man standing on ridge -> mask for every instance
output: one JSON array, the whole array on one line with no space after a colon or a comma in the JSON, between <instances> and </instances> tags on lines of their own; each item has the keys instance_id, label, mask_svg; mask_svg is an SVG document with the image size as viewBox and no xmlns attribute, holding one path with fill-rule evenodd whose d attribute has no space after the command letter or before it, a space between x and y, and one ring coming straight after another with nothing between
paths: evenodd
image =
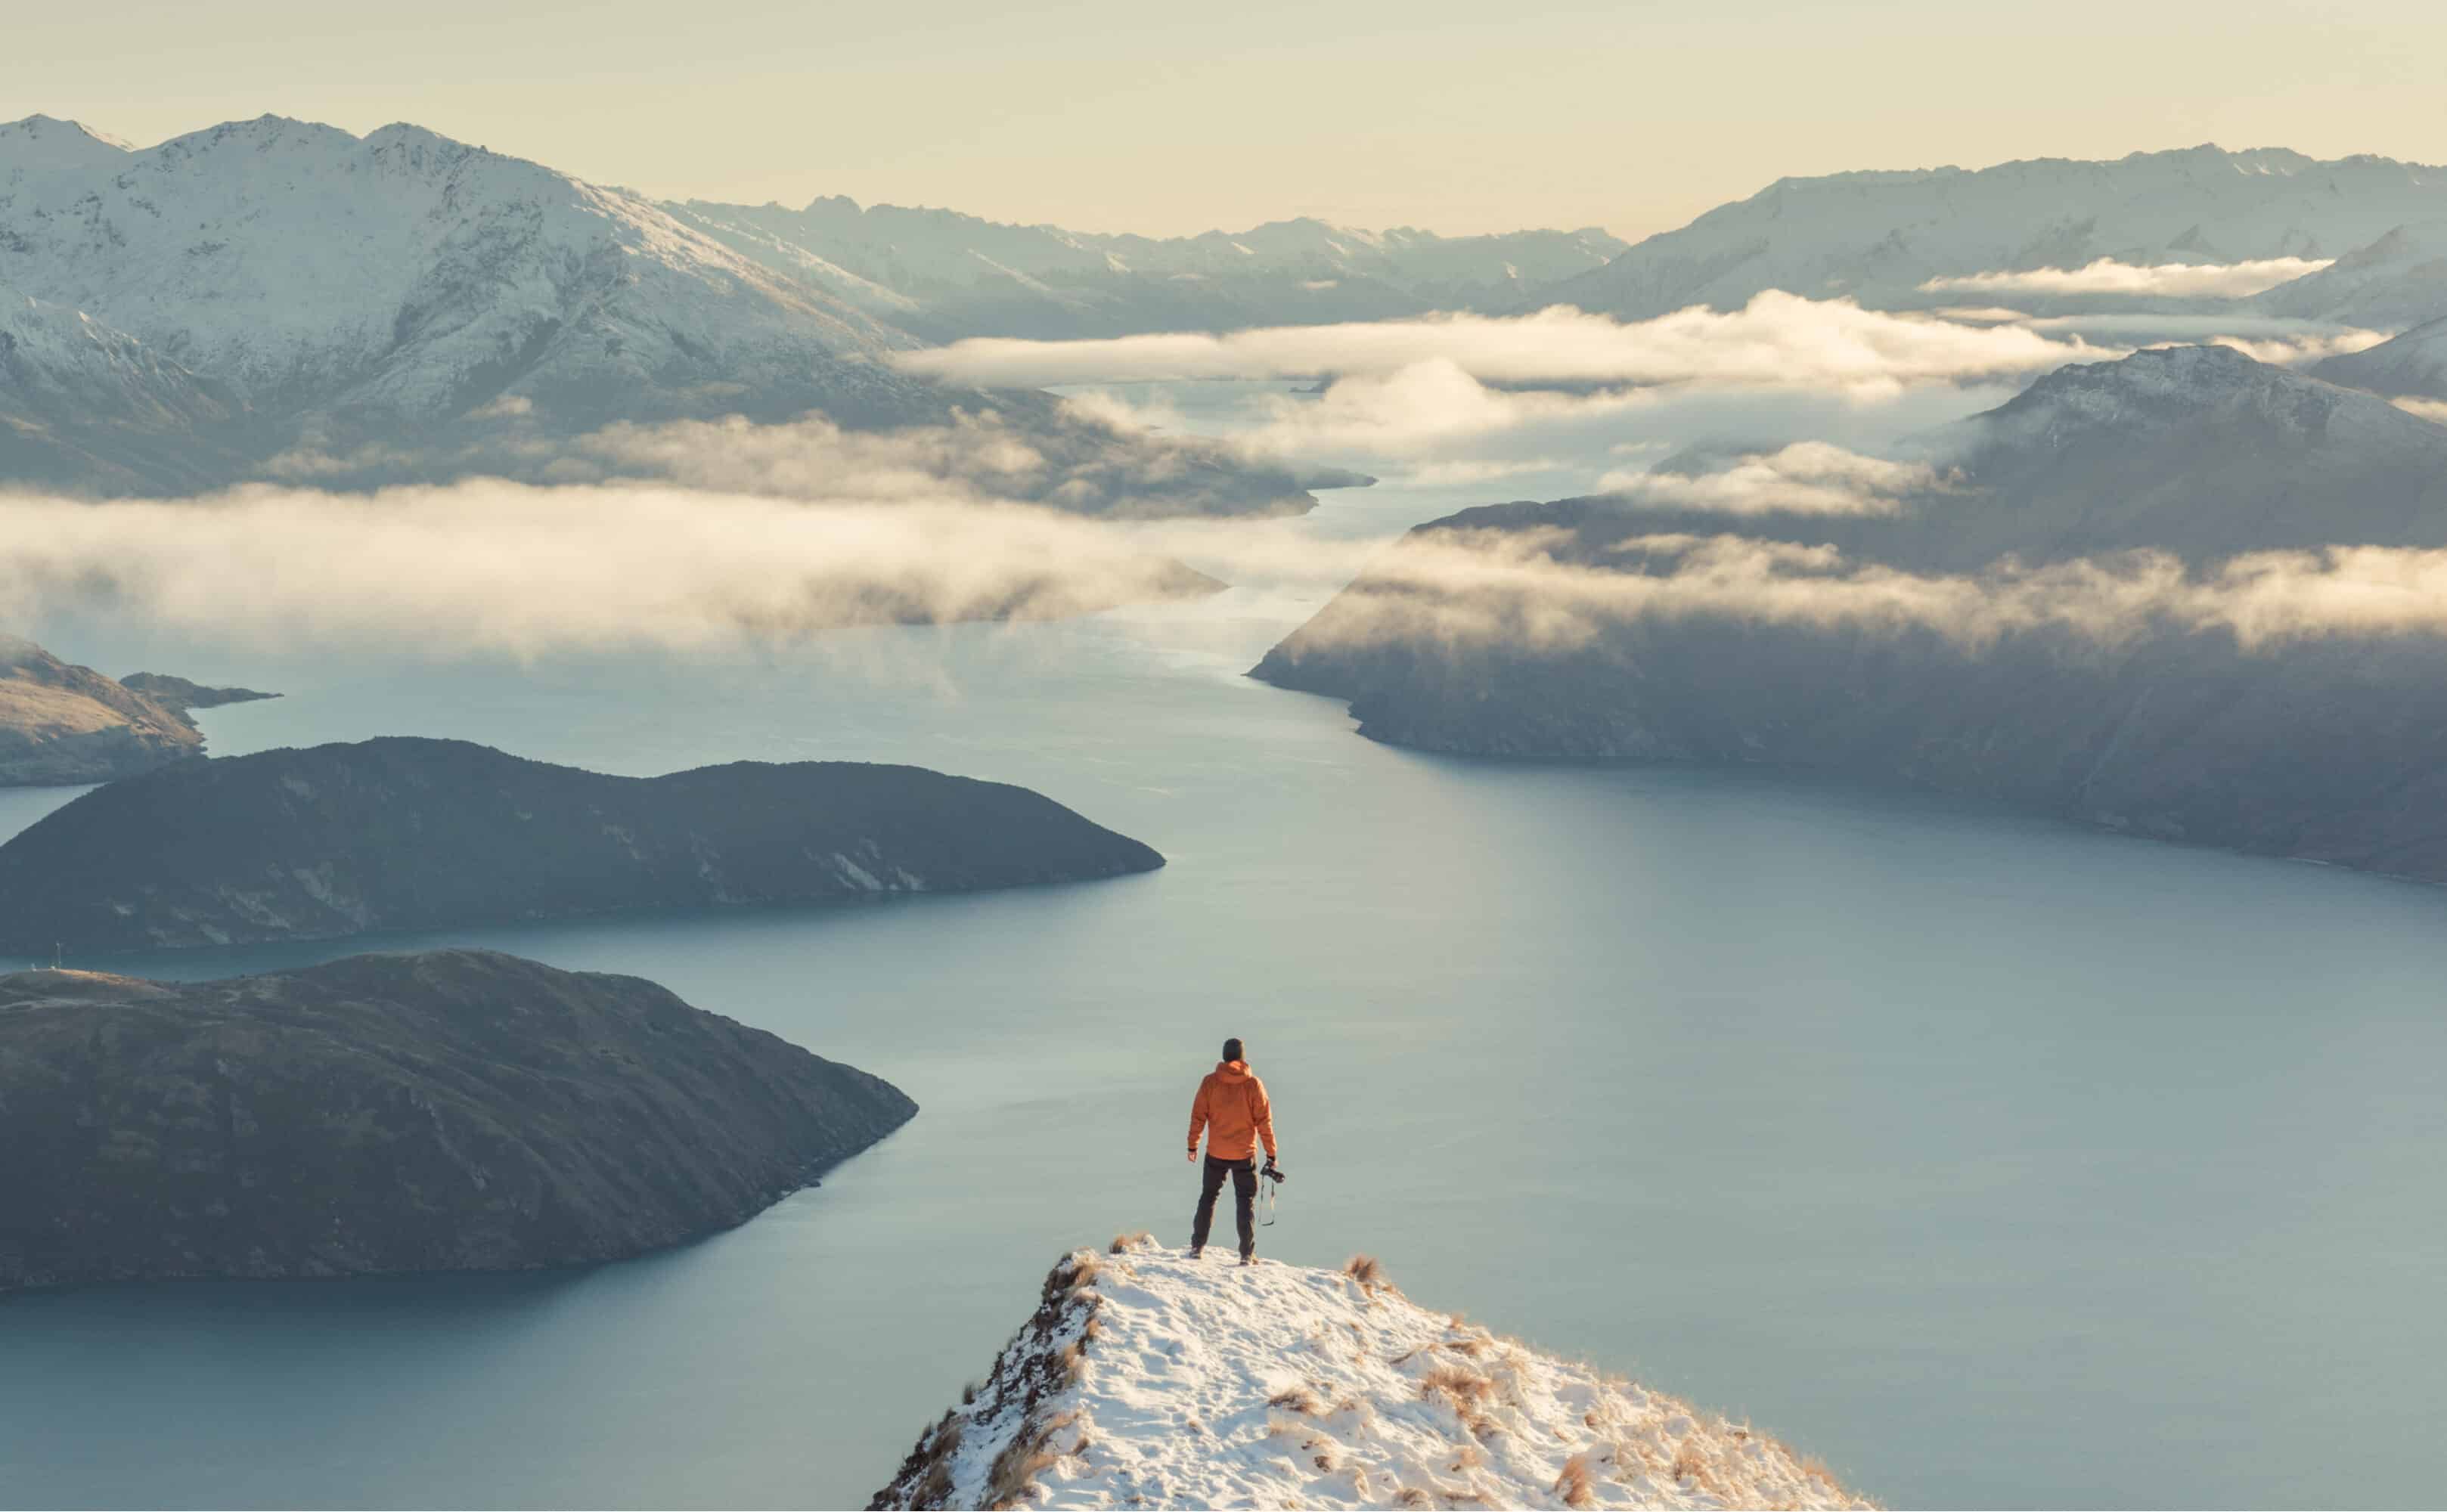
<instances>
[{"instance_id":1,"label":"man standing on ridge","mask_svg":"<svg viewBox=\"0 0 2447 1512\"><path fill-rule=\"evenodd\" d=\"M1263 1084L1246 1066L1242 1039L1232 1037L1223 1044L1223 1061L1203 1080L1194 1098L1190 1115L1187 1159L1197 1162L1202 1130L1209 1135L1201 1190L1195 1213L1189 1257L1199 1258L1207 1240L1221 1186L1228 1172L1234 1184L1241 1264L1254 1264L1254 1206L1258 1178L1253 1144L1261 1139L1267 1155L1266 1175L1280 1181L1270 1104Z\"/></svg>"}]
</instances>

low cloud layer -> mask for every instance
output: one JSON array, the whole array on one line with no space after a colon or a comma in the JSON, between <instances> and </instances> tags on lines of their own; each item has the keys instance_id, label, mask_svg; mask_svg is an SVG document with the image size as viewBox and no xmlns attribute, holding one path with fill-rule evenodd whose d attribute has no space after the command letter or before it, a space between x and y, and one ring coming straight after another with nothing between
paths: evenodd
<instances>
[{"instance_id":1,"label":"low cloud layer","mask_svg":"<svg viewBox=\"0 0 2447 1512\"><path fill-rule=\"evenodd\" d=\"M1060 341L977 338L896 357L904 368L952 381L992 387L1202 379L1386 376L1441 362L1483 384L1501 387L1652 386L1707 382L1769 387L1840 387L1972 381L2036 372L2105 354L2078 341L2051 339L2021 328L1865 310L1850 300L1814 300L1769 290L1731 313L1697 307L1647 321L1624 322L1562 306L1520 317L1445 315L1384 322Z\"/></svg>"},{"instance_id":2,"label":"low cloud layer","mask_svg":"<svg viewBox=\"0 0 2447 1512\"><path fill-rule=\"evenodd\" d=\"M1308 647L1413 642L1567 649L1641 617L1707 615L1831 629L1934 632L1975 650L2011 633L2054 628L2112 645L2163 631L2225 631L2254 651L2320 635L2447 634L2447 551L2354 547L2252 554L2203 573L2154 552L1970 575L1921 575L1848 559L1833 548L1727 535L1642 533L1626 515L1624 536L1595 560L1571 559L1565 532L1435 532L1393 545L1321 538L1299 521L1098 521L1026 505L905 501L822 504L665 488L536 487L490 481L354 497L261 487L179 504L0 496L0 625L31 626L52 615L104 613L121 624L235 647L519 656L649 648L684 652L789 642L842 626L1058 616L1212 591L1216 579L1311 598L1354 584L1299 633ZM1853 503L1928 482L1914 469L1825 448L1789 448L1749 459L1734 513L1810 489Z\"/></svg>"},{"instance_id":3,"label":"low cloud layer","mask_svg":"<svg viewBox=\"0 0 2447 1512\"><path fill-rule=\"evenodd\" d=\"M0 495L0 624L34 624L48 614L104 610L124 622L237 646L413 650L440 657L651 647L681 651L795 637L851 624L1050 617L1205 591L1214 586L1122 528L1026 505L912 501L815 504L663 488L540 487L487 480L362 496L257 487L190 502L96 502Z\"/></svg>"},{"instance_id":4,"label":"low cloud layer","mask_svg":"<svg viewBox=\"0 0 2447 1512\"><path fill-rule=\"evenodd\" d=\"M1863 455L1821 442L1802 442L1771 452L1737 457L1722 468L1700 472L1628 472L1608 474L1600 484L1634 505L1733 514L1887 515L1897 512L1906 498L1945 489L1949 482L1928 463L1897 462Z\"/></svg>"},{"instance_id":5,"label":"low cloud layer","mask_svg":"<svg viewBox=\"0 0 2447 1512\"><path fill-rule=\"evenodd\" d=\"M2218 264L2183 264L2134 265L2104 256L2077 269L2046 268L2018 271L1996 271L1929 279L1919 286L1922 292L1968 293L1994 296L2017 294L2152 296L2175 298L2247 297L2329 267L2330 261L2287 257Z\"/></svg>"},{"instance_id":6,"label":"low cloud layer","mask_svg":"<svg viewBox=\"0 0 2447 1512\"><path fill-rule=\"evenodd\" d=\"M1180 515L1265 513L1298 506L1301 484L1279 463L1196 435L1156 434L1111 407L1072 403L1028 424L992 413L957 414L949 423L871 430L846 429L819 413L771 425L737 417L616 424L573 437L518 424L523 411L508 411L506 425L417 449L389 444L303 444L268 460L263 476L286 483L355 490L479 475L557 485L652 481L686 487L811 501L1028 501L1079 514L1130 518Z\"/></svg>"},{"instance_id":7,"label":"low cloud layer","mask_svg":"<svg viewBox=\"0 0 2447 1512\"><path fill-rule=\"evenodd\" d=\"M2305 638L2447 633L2447 551L2365 547L2249 554L2198 575L2166 553L2141 552L2026 568L2008 561L1982 575L1925 575L1849 560L1834 548L1730 535L1627 535L1600 563L1560 558L1568 532L1452 532L1404 543L1298 634L1299 653L1391 646L1570 651L1637 620L1705 617L1829 632L1934 633L1976 653L2008 635L2045 631L2068 633L2109 647L2160 633L2226 632L2248 652L2269 652Z\"/></svg>"}]
</instances>

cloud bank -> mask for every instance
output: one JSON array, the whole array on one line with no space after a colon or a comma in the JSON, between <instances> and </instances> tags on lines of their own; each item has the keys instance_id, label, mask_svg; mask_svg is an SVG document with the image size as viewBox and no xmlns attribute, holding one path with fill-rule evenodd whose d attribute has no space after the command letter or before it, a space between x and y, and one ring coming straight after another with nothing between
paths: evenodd
<instances>
[{"instance_id":1,"label":"cloud bank","mask_svg":"<svg viewBox=\"0 0 2447 1512\"><path fill-rule=\"evenodd\" d=\"M418 651L439 657L650 648L683 651L787 639L846 625L1052 617L1210 591L1216 586L1119 528L1029 505L912 501L816 504L664 488L541 487L484 479L457 485L391 489L369 496L256 487L196 501L96 502L0 495L0 623L32 624L50 613L105 610L118 618L218 643L275 650L302 645Z\"/></svg>"},{"instance_id":2,"label":"cloud bank","mask_svg":"<svg viewBox=\"0 0 2447 1512\"><path fill-rule=\"evenodd\" d=\"M1514 318L1456 314L1381 322L1065 341L975 338L894 358L909 370L972 386L1010 387L1185 380L1385 376L1424 364L1444 363L1482 384L1498 387L1651 386L1714 382L1766 387L1845 387L1993 379L2110 355L2080 341L2052 339L2021 328L1865 310L1849 299L1813 300L1772 289L1731 313L1696 307L1653 319L1629 323L1563 306Z\"/></svg>"},{"instance_id":3,"label":"cloud bank","mask_svg":"<svg viewBox=\"0 0 2447 1512\"><path fill-rule=\"evenodd\" d=\"M1887 515L1898 512L1906 497L1944 490L1951 484L1934 466L1924 463L1901 463L1863 455L1822 442L1801 442L1772 452L1740 456L1723 468L1695 473L1651 472L1610 473L1601 481L1601 489L1616 492L1634 505L1735 514Z\"/></svg>"},{"instance_id":4,"label":"cloud bank","mask_svg":"<svg viewBox=\"0 0 2447 1512\"><path fill-rule=\"evenodd\" d=\"M1595 563L1558 558L1572 542L1568 531L1449 531L1406 541L1295 636L1297 652L1389 647L1571 652L1633 622L1704 617L1828 632L1937 634L1976 654L2009 635L2052 630L2112 648L2155 633L2225 632L2248 652L2273 652L2293 642L2319 637L2447 636L2447 550L2363 547L2248 554L2199 575L2167 553L2141 552L2026 568L2008 559L1982 575L1927 575L1853 561L1832 547L1727 535L1649 534L1626 536Z\"/></svg>"},{"instance_id":5,"label":"cloud bank","mask_svg":"<svg viewBox=\"0 0 2447 1512\"><path fill-rule=\"evenodd\" d=\"M2048 295L2130 295L2178 298L2248 297L2331 266L2331 261L2288 257L2219 264L2133 265L2103 256L2078 269L2046 268L2018 271L1997 271L1933 278L1919 285L1921 292L2007 295L2024 293Z\"/></svg>"}]
</instances>

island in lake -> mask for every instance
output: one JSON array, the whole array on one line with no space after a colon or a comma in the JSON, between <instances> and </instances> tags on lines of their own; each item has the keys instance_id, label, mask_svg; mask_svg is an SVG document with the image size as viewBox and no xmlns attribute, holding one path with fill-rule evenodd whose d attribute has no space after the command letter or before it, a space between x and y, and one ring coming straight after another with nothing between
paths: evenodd
<instances>
[{"instance_id":1,"label":"island in lake","mask_svg":"<svg viewBox=\"0 0 2447 1512\"><path fill-rule=\"evenodd\" d=\"M332 1276L389 1273L527 1269L620 1258L739 1223L908 1121L917 1106L889 1083L686 1003L656 984L628 976L565 972L501 954L448 950L420 954L362 955L303 970L217 982L175 983L42 969L0 980L0 1290L137 1278Z\"/></svg>"},{"instance_id":2,"label":"island in lake","mask_svg":"<svg viewBox=\"0 0 2447 1512\"><path fill-rule=\"evenodd\" d=\"M389 737L181 764L83 794L0 846L0 948L48 958L55 947L86 952L204 946L499 923L640 910L822 901L1103 879L1160 868L1160 854L1028 789L894 765L740 762L649 778L613 776L530 761L464 741Z\"/></svg>"}]
</instances>

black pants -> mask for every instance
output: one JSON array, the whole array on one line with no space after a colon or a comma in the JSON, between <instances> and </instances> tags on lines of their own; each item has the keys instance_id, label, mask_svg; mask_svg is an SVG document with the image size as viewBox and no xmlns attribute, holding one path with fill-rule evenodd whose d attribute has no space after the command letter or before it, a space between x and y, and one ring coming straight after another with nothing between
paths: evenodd
<instances>
[{"instance_id":1,"label":"black pants","mask_svg":"<svg viewBox=\"0 0 2447 1512\"><path fill-rule=\"evenodd\" d=\"M1241 1254L1245 1257L1254 1252L1254 1203L1258 1181L1255 1154L1237 1161L1225 1161L1208 1154L1204 1162L1201 1191L1193 1221L1191 1248L1202 1248L1208 1240L1219 1192L1227 1172L1231 1176L1235 1194L1235 1211Z\"/></svg>"}]
</instances>

